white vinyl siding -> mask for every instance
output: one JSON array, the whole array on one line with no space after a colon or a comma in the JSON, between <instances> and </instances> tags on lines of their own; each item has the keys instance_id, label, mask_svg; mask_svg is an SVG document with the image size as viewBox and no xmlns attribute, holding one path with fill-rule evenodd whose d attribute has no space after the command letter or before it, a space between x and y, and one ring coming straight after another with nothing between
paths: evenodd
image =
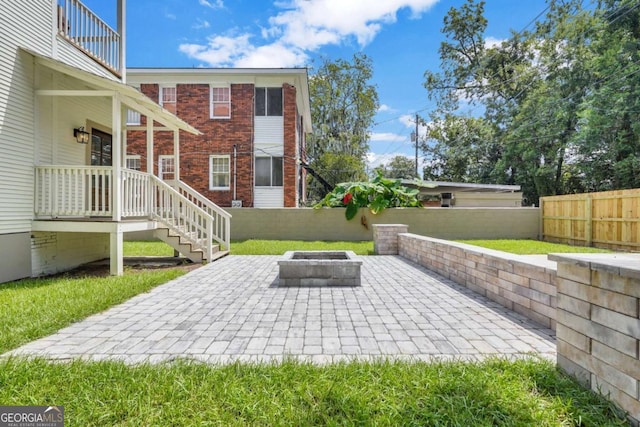
<instances>
[{"instance_id":1,"label":"white vinyl siding","mask_svg":"<svg viewBox=\"0 0 640 427\"><path fill-rule=\"evenodd\" d=\"M284 121L282 116L276 116L272 117L266 116L257 116L254 118L255 122L255 140L256 144L263 143L276 142L283 143L284 139Z\"/></svg>"},{"instance_id":2,"label":"white vinyl siding","mask_svg":"<svg viewBox=\"0 0 640 427\"><path fill-rule=\"evenodd\" d=\"M0 234L30 231L33 214L33 193L34 132L33 77L33 57L20 50L19 47L25 47L51 56L52 36L52 4L50 0L37 0L26 2L22 0L4 0L0 12L0 81L0 123L2 127L0 134L0 209Z\"/></svg>"},{"instance_id":3,"label":"white vinyl siding","mask_svg":"<svg viewBox=\"0 0 640 427\"><path fill-rule=\"evenodd\" d=\"M280 208L284 207L284 192L283 187L256 187L254 190L254 207L259 208Z\"/></svg>"},{"instance_id":4,"label":"white vinyl siding","mask_svg":"<svg viewBox=\"0 0 640 427\"><path fill-rule=\"evenodd\" d=\"M76 47L72 45L61 37L57 37L57 54L54 59L76 67L113 80L120 81L117 77L97 62L82 52Z\"/></svg>"}]
</instances>

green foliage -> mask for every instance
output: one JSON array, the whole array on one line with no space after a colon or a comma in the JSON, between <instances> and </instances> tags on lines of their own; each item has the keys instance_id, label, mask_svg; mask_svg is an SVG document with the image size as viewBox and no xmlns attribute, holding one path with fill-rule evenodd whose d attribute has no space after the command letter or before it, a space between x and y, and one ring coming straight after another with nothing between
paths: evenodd
<instances>
[{"instance_id":1,"label":"green foliage","mask_svg":"<svg viewBox=\"0 0 640 427\"><path fill-rule=\"evenodd\" d=\"M74 361L67 363L50 363L42 359L28 360L12 358L0 360L0 400L5 405L21 405L54 402L64 404L70 426L282 426L351 426L355 425L392 426L622 426L629 424L612 404L558 371L552 362L532 359L512 361L496 359L470 363L460 361L425 363L392 361L358 362L317 365L289 360L278 364L234 364L215 366L177 360L169 364L128 366L123 363L110 361L98 362Z\"/></svg>"},{"instance_id":2,"label":"green foliage","mask_svg":"<svg viewBox=\"0 0 640 427\"><path fill-rule=\"evenodd\" d=\"M136 272L128 271L122 276L98 277L57 277L21 280L0 285L0 336L0 354L27 342L43 337L88 316L102 311L116 304L123 302L136 295L184 274L180 269Z\"/></svg>"},{"instance_id":3,"label":"green foliage","mask_svg":"<svg viewBox=\"0 0 640 427\"><path fill-rule=\"evenodd\" d=\"M398 155L391 159L386 165L382 164L374 169L375 175L380 174L385 177L389 178L406 179L415 179L420 178L416 172L416 164L415 160L402 155Z\"/></svg>"},{"instance_id":4,"label":"green foliage","mask_svg":"<svg viewBox=\"0 0 640 427\"><path fill-rule=\"evenodd\" d=\"M487 23L484 13L484 1L468 0L457 8L451 8L444 20L442 31L447 38L440 46L441 73L426 71L424 84L430 98L436 101L438 108L432 112L429 140L422 149L430 160L426 176L435 179L521 185L526 201L537 204L539 196L640 187L640 11L635 0L603 0L592 6L584 6L581 0L551 0L543 16L537 22L496 45L485 44ZM473 106L475 111L482 111L483 117L469 118L461 112L462 101Z\"/></svg>"},{"instance_id":5,"label":"green foliage","mask_svg":"<svg viewBox=\"0 0 640 427\"><path fill-rule=\"evenodd\" d=\"M370 83L373 75L373 63L365 54L356 53L350 61L339 59L334 61L324 60L310 78L309 85L313 133L307 137L306 157L310 166L332 186L340 182L366 179L365 166L365 157L368 150L369 131L379 105L376 87ZM311 176L308 185L310 200L320 200L327 192Z\"/></svg>"},{"instance_id":6,"label":"green foliage","mask_svg":"<svg viewBox=\"0 0 640 427\"><path fill-rule=\"evenodd\" d=\"M284 240L269 240L251 239L242 241L233 241L231 245L231 254L236 255L281 255L288 251L296 250L313 251L323 250L327 251L336 250L345 250L352 251L359 255L368 255L373 253L373 241L306 241Z\"/></svg>"},{"instance_id":7,"label":"green foliage","mask_svg":"<svg viewBox=\"0 0 640 427\"><path fill-rule=\"evenodd\" d=\"M459 242L501 251L522 255L544 254L555 253L606 253L611 251L604 249L600 249L591 247L577 246L533 240L511 239L496 239L494 240L460 240Z\"/></svg>"},{"instance_id":8,"label":"green foliage","mask_svg":"<svg viewBox=\"0 0 640 427\"><path fill-rule=\"evenodd\" d=\"M363 207L368 207L372 214L376 214L388 207L422 207L421 203L417 198L419 191L416 189L411 189L406 187L401 184L401 180L385 178L378 174L374 179L368 182L348 182L338 184L331 193L327 194L323 200L314 207L319 208L324 206L333 207L346 207L345 215L348 221L355 217L359 209Z\"/></svg>"}]
</instances>

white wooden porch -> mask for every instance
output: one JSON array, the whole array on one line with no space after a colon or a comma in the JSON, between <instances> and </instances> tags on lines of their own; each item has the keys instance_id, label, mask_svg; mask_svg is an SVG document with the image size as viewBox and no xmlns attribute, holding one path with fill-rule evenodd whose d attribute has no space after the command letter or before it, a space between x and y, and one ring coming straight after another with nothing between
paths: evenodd
<instances>
[{"instance_id":1,"label":"white wooden porch","mask_svg":"<svg viewBox=\"0 0 640 427\"><path fill-rule=\"evenodd\" d=\"M114 179L114 168L101 166L37 166L35 170L35 217L32 230L37 231L68 232L96 232L109 233L111 237L111 272L118 275L122 270L122 233L133 231L166 229L166 234L158 236L164 240L173 239L172 246L194 261L213 260L216 242L228 252L230 245L230 215L183 183L175 181L170 184L151 174L127 169L121 169L121 179ZM122 195L118 204L114 199L116 193Z\"/></svg>"}]
</instances>

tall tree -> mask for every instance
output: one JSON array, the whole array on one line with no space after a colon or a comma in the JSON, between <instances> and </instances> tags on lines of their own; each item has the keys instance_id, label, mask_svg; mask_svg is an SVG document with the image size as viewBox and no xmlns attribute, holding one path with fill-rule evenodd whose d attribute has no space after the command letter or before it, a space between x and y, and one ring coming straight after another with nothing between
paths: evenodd
<instances>
[{"instance_id":1,"label":"tall tree","mask_svg":"<svg viewBox=\"0 0 640 427\"><path fill-rule=\"evenodd\" d=\"M376 87L370 83L373 73L372 61L364 54L357 52L350 61L339 59L334 61L324 60L311 77L309 82L311 109L314 132L307 138L307 155L311 167L333 186L341 182L362 180L366 179L366 156L369 146L369 131L379 104ZM323 187L312 179L309 183L309 200L320 200L326 193Z\"/></svg>"},{"instance_id":2,"label":"tall tree","mask_svg":"<svg viewBox=\"0 0 640 427\"><path fill-rule=\"evenodd\" d=\"M415 160L402 155L394 156L388 163L375 168L374 172L378 173L386 178L403 179L411 179L418 178L416 171L416 164Z\"/></svg>"}]
</instances>

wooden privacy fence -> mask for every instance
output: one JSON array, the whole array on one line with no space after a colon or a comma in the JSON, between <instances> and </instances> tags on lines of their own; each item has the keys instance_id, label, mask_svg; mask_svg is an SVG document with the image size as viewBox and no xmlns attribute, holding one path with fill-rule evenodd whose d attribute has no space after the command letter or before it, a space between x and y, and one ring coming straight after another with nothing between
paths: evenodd
<instances>
[{"instance_id":1,"label":"wooden privacy fence","mask_svg":"<svg viewBox=\"0 0 640 427\"><path fill-rule=\"evenodd\" d=\"M543 240L586 246L592 246L622 250L640 251L640 189L632 189L570 195L544 197L540 199L541 225L541 235Z\"/></svg>"}]
</instances>

